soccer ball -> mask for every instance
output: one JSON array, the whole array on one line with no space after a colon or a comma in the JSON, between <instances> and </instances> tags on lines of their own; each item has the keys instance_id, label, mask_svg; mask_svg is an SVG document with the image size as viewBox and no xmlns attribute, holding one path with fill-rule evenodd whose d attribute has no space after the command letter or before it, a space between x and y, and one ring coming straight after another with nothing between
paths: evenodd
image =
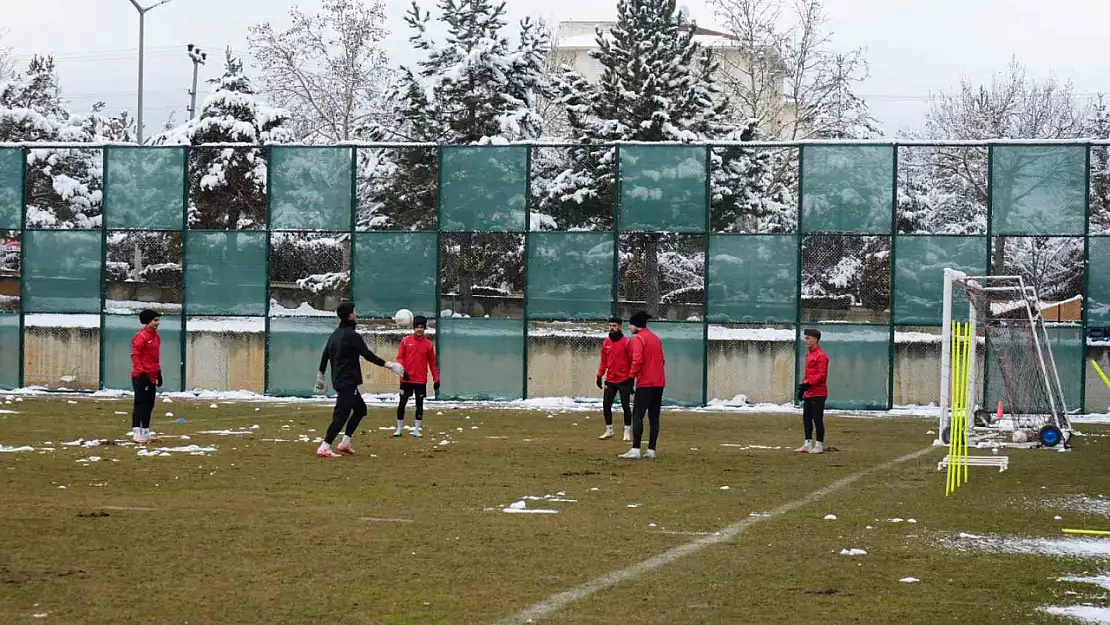
<instances>
[{"instance_id":1,"label":"soccer ball","mask_svg":"<svg viewBox=\"0 0 1110 625\"><path fill-rule=\"evenodd\" d=\"M414 315L409 309L399 309L392 318L397 326L407 328L412 326Z\"/></svg>"},{"instance_id":2,"label":"soccer ball","mask_svg":"<svg viewBox=\"0 0 1110 625\"><path fill-rule=\"evenodd\" d=\"M1021 429L1015 429L1012 436L1012 442L1016 444L1023 444L1029 442L1029 437L1026 431Z\"/></svg>"}]
</instances>

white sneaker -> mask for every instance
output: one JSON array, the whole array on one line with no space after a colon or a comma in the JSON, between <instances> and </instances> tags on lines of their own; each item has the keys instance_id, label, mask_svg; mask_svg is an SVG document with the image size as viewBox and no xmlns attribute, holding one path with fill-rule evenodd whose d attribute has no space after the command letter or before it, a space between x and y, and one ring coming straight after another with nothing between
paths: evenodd
<instances>
[{"instance_id":1,"label":"white sneaker","mask_svg":"<svg viewBox=\"0 0 1110 625\"><path fill-rule=\"evenodd\" d=\"M793 451L796 453L808 453L812 449L813 445L813 440L806 440L803 446L798 448Z\"/></svg>"},{"instance_id":2,"label":"white sneaker","mask_svg":"<svg viewBox=\"0 0 1110 625\"><path fill-rule=\"evenodd\" d=\"M611 438L614 436L614 432L611 427L606 429L604 433L598 437L600 441Z\"/></svg>"},{"instance_id":3,"label":"white sneaker","mask_svg":"<svg viewBox=\"0 0 1110 625\"><path fill-rule=\"evenodd\" d=\"M636 448L632 448L627 452L618 456L619 458L626 459L641 459L641 454L640 449Z\"/></svg>"},{"instance_id":4,"label":"white sneaker","mask_svg":"<svg viewBox=\"0 0 1110 625\"><path fill-rule=\"evenodd\" d=\"M624 428L623 437L623 441L626 442L630 442L631 440L631 430L628 426Z\"/></svg>"},{"instance_id":5,"label":"white sneaker","mask_svg":"<svg viewBox=\"0 0 1110 625\"><path fill-rule=\"evenodd\" d=\"M649 459L655 459L656 457L656 451L653 449L648 449L646 452L646 458Z\"/></svg>"},{"instance_id":6,"label":"white sneaker","mask_svg":"<svg viewBox=\"0 0 1110 625\"><path fill-rule=\"evenodd\" d=\"M401 428L396 428L392 435L394 437L402 437L403 435L403 429Z\"/></svg>"},{"instance_id":7,"label":"white sneaker","mask_svg":"<svg viewBox=\"0 0 1110 625\"><path fill-rule=\"evenodd\" d=\"M814 454L819 454L824 453L824 447L822 442L816 442L813 448L809 449L807 453Z\"/></svg>"},{"instance_id":8,"label":"white sneaker","mask_svg":"<svg viewBox=\"0 0 1110 625\"><path fill-rule=\"evenodd\" d=\"M414 428L411 434L411 436L416 437L422 437L422 434L420 429L418 428Z\"/></svg>"}]
</instances>

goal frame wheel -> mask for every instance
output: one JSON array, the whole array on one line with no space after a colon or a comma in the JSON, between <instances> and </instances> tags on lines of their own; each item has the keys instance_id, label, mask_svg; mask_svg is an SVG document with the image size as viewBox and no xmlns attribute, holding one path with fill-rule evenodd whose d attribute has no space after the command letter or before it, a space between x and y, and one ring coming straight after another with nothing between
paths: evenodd
<instances>
[{"instance_id":1,"label":"goal frame wheel","mask_svg":"<svg viewBox=\"0 0 1110 625\"><path fill-rule=\"evenodd\" d=\"M1050 447L1054 447L1064 442L1064 438L1062 430L1054 424L1049 424L1042 427L1038 433L1038 439L1043 446Z\"/></svg>"}]
</instances>

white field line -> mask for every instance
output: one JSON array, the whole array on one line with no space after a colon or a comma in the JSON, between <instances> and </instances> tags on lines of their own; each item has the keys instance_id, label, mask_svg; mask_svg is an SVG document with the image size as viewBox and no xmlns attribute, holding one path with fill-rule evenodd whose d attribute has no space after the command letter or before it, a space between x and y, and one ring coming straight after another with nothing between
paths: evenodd
<instances>
[{"instance_id":1,"label":"white field line","mask_svg":"<svg viewBox=\"0 0 1110 625\"><path fill-rule=\"evenodd\" d=\"M930 446L879 465L844 477L823 488L780 506L768 512L763 516L749 517L727 526L711 534L683 544L625 568L610 572L534 604L513 615L497 621L495 625L526 625L557 612L572 603L622 583L634 580L647 573L714 545L727 542L759 523L784 515L836 492L872 473L885 470L895 465L915 459L934 451L935 447Z\"/></svg>"},{"instance_id":2,"label":"white field line","mask_svg":"<svg viewBox=\"0 0 1110 625\"><path fill-rule=\"evenodd\" d=\"M395 518L362 517L358 519L359 521L377 523L399 523L403 524L412 523L415 521L409 519Z\"/></svg>"}]
</instances>

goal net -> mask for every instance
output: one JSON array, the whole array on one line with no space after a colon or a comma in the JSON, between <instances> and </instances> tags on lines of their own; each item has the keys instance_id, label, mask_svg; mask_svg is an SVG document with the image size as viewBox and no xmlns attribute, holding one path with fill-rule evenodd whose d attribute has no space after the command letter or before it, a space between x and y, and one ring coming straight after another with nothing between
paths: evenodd
<instances>
[{"instance_id":1,"label":"goal net","mask_svg":"<svg viewBox=\"0 0 1110 625\"><path fill-rule=\"evenodd\" d=\"M967 403L967 424L973 428L999 429L1002 425L1024 433L1030 442L1039 439L1043 445L1054 446L1070 428L1065 401L1039 299L1035 289L1018 276L970 276L951 270L945 270L944 345L942 352L942 429L948 425L950 400L945 389L951 384L952 369L949 351L953 315L959 315L952 298L966 299L968 319L972 324L975 347L972 351L972 365L965 374L972 377L970 387L977 390ZM991 381L991 387L998 390L1003 410L1003 424L996 419L996 405L983 405L976 411L982 387L978 380L984 373Z\"/></svg>"}]
</instances>

